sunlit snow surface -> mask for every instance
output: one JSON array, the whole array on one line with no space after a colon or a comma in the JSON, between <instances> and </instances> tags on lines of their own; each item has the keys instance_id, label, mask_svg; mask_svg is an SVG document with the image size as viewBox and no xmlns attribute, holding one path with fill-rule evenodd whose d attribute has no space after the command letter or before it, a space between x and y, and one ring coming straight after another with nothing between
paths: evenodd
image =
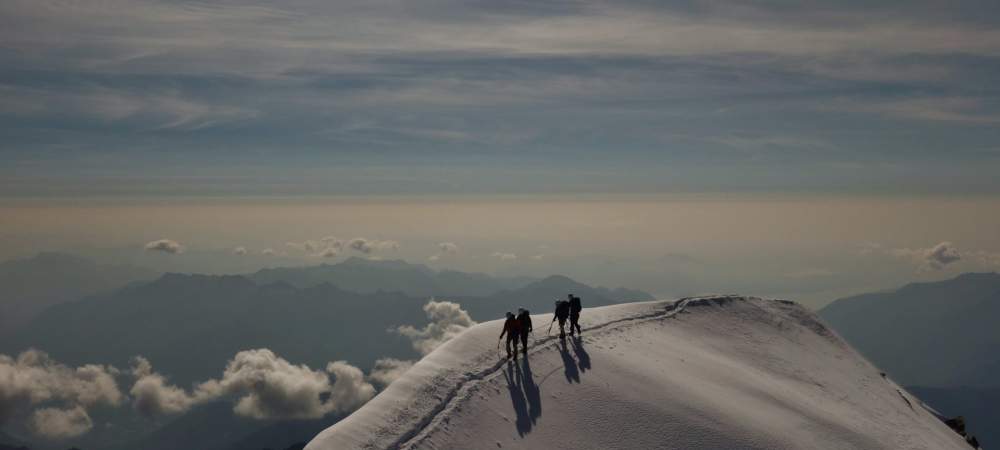
<instances>
[{"instance_id":1,"label":"sunlit snow surface","mask_svg":"<svg viewBox=\"0 0 1000 450\"><path fill-rule=\"evenodd\" d=\"M305 449L310 450L407 448L448 449L508 448L531 449L608 449L625 448L720 449L968 449L963 441L925 409L919 401L885 377L807 310L791 302L731 296L718 296L620 305L583 310L584 338L560 340L544 334L552 315L534 315L536 330L527 360L501 361L496 347L500 321L481 323L434 351L360 410L319 434Z\"/></svg>"}]
</instances>

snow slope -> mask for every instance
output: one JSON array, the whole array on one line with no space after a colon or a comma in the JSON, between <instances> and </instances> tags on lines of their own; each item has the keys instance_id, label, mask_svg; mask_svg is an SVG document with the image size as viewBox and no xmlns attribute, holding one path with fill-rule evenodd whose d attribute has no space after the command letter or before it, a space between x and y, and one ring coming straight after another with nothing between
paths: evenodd
<instances>
[{"instance_id":1,"label":"snow slope","mask_svg":"<svg viewBox=\"0 0 1000 450\"><path fill-rule=\"evenodd\" d=\"M534 315L538 338L530 348L527 360L499 361L496 343L500 321L482 323L438 348L361 409L318 435L305 450L408 448L448 449L509 448L534 449L611 449L620 448L735 449L969 449L965 442L926 410L919 401L887 378L806 310L791 302L731 296L717 296L619 305L583 310L584 338L562 341L544 334L552 315Z\"/></svg>"}]
</instances>

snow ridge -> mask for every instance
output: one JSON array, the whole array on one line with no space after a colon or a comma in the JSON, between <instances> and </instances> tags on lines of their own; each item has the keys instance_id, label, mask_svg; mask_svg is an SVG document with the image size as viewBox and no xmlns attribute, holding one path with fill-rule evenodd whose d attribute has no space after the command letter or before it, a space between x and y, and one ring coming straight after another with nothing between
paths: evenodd
<instances>
[{"instance_id":1,"label":"snow ridge","mask_svg":"<svg viewBox=\"0 0 1000 450\"><path fill-rule=\"evenodd\" d=\"M792 302L731 295L714 295L667 301L632 303L584 310L584 336L567 339L546 335L529 344L528 355L512 361L500 359L496 346L500 320L479 324L436 349L361 409L316 436L306 450L359 449L419 449L520 448L529 450L566 448L815 449L863 448L872 449L961 449L966 444L923 407L923 403L888 379L821 322L815 314ZM534 314L537 329L544 330L553 315ZM562 370L566 380L550 376Z\"/></svg>"},{"instance_id":2,"label":"snow ridge","mask_svg":"<svg viewBox=\"0 0 1000 450\"><path fill-rule=\"evenodd\" d=\"M413 448L421 443L423 437L428 429L433 429L435 424L440 422L455 405L456 401L467 396L459 393L468 393L473 385L490 377L498 376L506 364L506 360L500 360L491 367L476 373L467 373L465 379L452 389L443 401L426 418L422 420L412 429L406 432L388 448L393 450ZM714 301L730 301L738 296L725 296L723 297L696 297L684 298L667 305L665 309L644 314L621 318L584 328L589 333L624 323L660 318L671 317L682 312L687 305L692 302L701 305ZM548 335L535 341L530 347L529 356L556 342L557 336Z\"/></svg>"}]
</instances>

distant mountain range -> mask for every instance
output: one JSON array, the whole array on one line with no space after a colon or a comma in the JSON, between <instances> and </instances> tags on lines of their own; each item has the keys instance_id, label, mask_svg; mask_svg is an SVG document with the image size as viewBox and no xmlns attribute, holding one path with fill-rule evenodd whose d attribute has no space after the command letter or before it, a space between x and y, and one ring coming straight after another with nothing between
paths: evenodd
<instances>
[{"instance_id":1,"label":"distant mountain range","mask_svg":"<svg viewBox=\"0 0 1000 450\"><path fill-rule=\"evenodd\" d=\"M1000 387L1000 352L1000 279L1000 273L968 273L946 281L909 284L895 291L860 295L835 301L818 312L820 316L849 342L900 382L909 385L938 387L957 386L985 386Z\"/></svg>"},{"instance_id":2,"label":"distant mountain range","mask_svg":"<svg viewBox=\"0 0 1000 450\"><path fill-rule=\"evenodd\" d=\"M58 360L69 364L102 363L125 367L134 355L147 356L161 371L183 385L217 375L236 352L251 348L268 347L287 359L319 367L332 360L345 359L366 369L379 357L416 358L408 340L386 330L402 324L423 325L427 321L421 308L428 299L395 292L355 293L326 283L300 289L282 280L260 286L245 276L220 276L167 274L152 282L127 287L112 293L58 305L44 312L25 329L6 340L1 349L11 354L33 346L47 351ZM441 299L458 301L477 320L493 319L520 306L538 312L550 310L554 300L571 292L582 297L587 307L653 298L649 294L624 289L612 290L590 287L561 276L552 276L521 287L482 297L454 297ZM386 270L385 279L390 279L395 272Z\"/></svg>"},{"instance_id":3,"label":"distant mountain range","mask_svg":"<svg viewBox=\"0 0 1000 450\"><path fill-rule=\"evenodd\" d=\"M921 399L948 417L963 415L972 434L976 434L984 448L991 448L1000 442L1000 383L1000 273L967 273L946 281L909 284L895 291L866 294L838 300L819 311L820 316L853 346Z\"/></svg>"},{"instance_id":4,"label":"distant mountain range","mask_svg":"<svg viewBox=\"0 0 1000 450\"><path fill-rule=\"evenodd\" d=\"M263 269L247 277L260 284L284 282L300 288L306 288L328 283L345 290L359 293L398 292L417 297L444 296L486 296L500 291L520 288L538 279L529 277L494 277L485 274L460 272L451 270L436 271L424 265L408 263L401 260L371 260L352 256L341 263L301 267L287 267Z\"/></svg>"},{"instance_id":5,"label":"distant mountain range","mask_svg":"<svg viewBox=\"0 0 1000 450\"><path fill-rule=\"evenodd\" d=\"M583 298L585 307L653 299L641 290L594 288L560 275L542 279L502 278L452 271L437 272L424 266L400 261L375 261L353 258L339 264L262 270L250 275L165 274L156 279L54 305L38 315L24 328L0 341L0 353L13 354L32 347L46 351L58 361L73 366L92 363L128 367L132 356L143 355L174 384L182 386L220 376L228 360L241 350L267 348L293 363L323 368L329 361L346 360L368 372L377 358L418 359L409 339L389 331L400 325L422 326L428 322L422 308L431 297L458 302L478 321L498 318L506 311L524 307L536 312L550 312L554 300L573 293ZM137 448L152 449L195 448L193 442L210 450L233 450L250 445L280 449L306 439L338 418L310 421L258 422L232 417L231 404L202 405L163 424L135 423L121 411L94 418L121 427L95 429L73 442L88 450ZM113 439L128 429L128 442Z\"/></svg>"},{"instance_id":6,"label":"distant mountain range","mask_svg":"<svg viewBox=\"0 0 1000 450\"><path fill-rule=\"evenodd\" d=\"M60 253L40 253L32 258L13 260L0 263L0 337L14 333L48 307L94 294L113 290L135 281L151 280L159 274L135 266L121 265L102 265L88 259Z\"/></svg>"}]
</instances>

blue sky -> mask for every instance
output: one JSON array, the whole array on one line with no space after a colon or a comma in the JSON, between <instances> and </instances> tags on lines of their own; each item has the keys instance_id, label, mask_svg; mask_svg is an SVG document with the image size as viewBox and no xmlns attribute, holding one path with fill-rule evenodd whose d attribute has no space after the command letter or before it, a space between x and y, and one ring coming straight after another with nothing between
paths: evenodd
<instances>
[{"instance_id":1,"label":"blue sky","mask_svg":"<svg viewBox=\"0 0 1000 450\"><path fill-rule=\"evenodd\" d=\"M1000 14L986 2L841 2L685 1L675 2L241 1L203 2L136 0L77 1L13 0L0 4L0 157L0 195L7 197L151 195L326 195L722 192L994 194L1000 191L1000 87Z\"/></svg>"}]
</instances>

